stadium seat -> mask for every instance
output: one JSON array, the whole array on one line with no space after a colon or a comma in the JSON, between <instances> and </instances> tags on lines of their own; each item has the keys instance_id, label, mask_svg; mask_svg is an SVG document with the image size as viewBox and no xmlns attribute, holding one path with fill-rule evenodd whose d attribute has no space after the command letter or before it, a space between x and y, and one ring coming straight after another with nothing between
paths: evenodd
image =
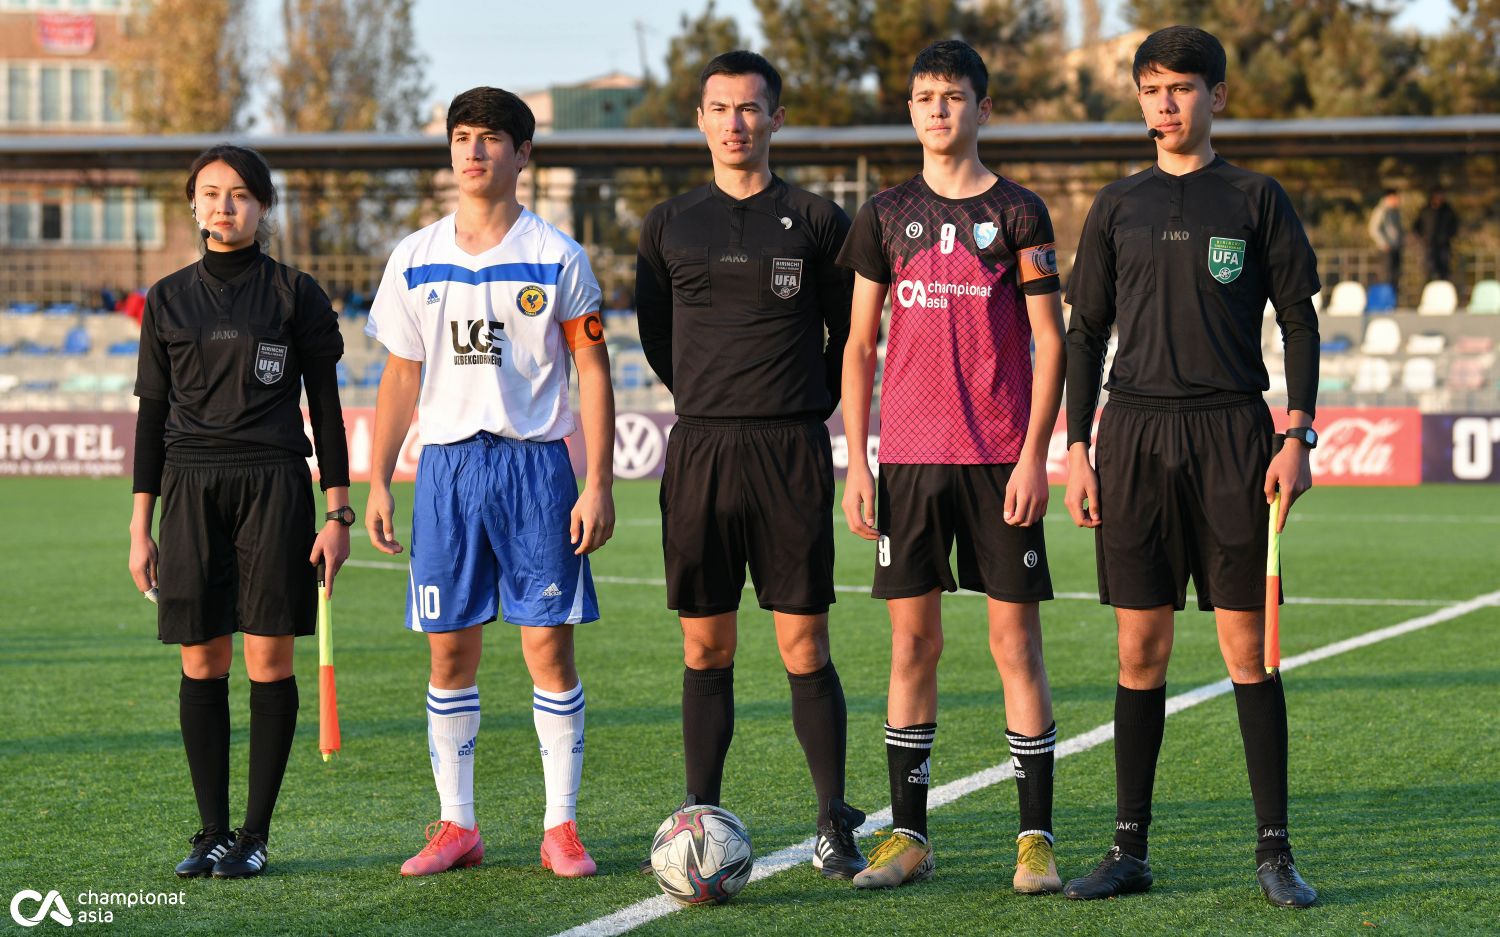
<instances>
[{"instance_id":1,"label":"stadium seat","mask_svg":"<svg viewBox=\"0 0 1500 937\"><path fill-rule=\"evenodd\" d=\"M1446 346L1446 337L1442 333L1432 332L1425 333L1415 333L1409 336L1406 345L1406 353L1410 355L1434 355L1442 353Z\"/></svg>"},{"instance_id":2,"label":"stadium seat","mask_svg":"<svg viewBox=\"0 0 1500 937\"><path fill-rule=\"evenodd\" d=\"M1434 359L1427 357L1415 357L1407 360L1402 370L1402 388L1410 392L1417 393L1435 390L1437 383L1436 365Z\"/></svg>"},{"instance_id":3,"label":"stadium seat","mask_svg":"<svg viewBox=\"0 0 1500 937\"><path fill-rule=\"evenodd\" d=\"M1353 347L1353 343L1347 335L1339 334L1324 340L1320 343L1320 350L1327 354L1340 354L1348 351Z\"/></svg>"},{"instance_id":4,"label":"stadium seat","mask_svg":"<svg viewBox=\"0 0 1500 937\"><path fill-rule=\"evenodd\" d=\"M366 367L363 374L363 383L368 386L377 386L381 380L386 362L384 359L377 358L369 363Z\"/></svg>"},{"instance_id":5,"label":"stadium seat","mask_svg":"<svg viewBox=\"0 0 1500 937\"><path fill-rule=\"evenodd\" d=\"M1481 335L1462 335L1457 338L1453 350L1460 355L1486 355L1494 350L1494 339L1489 336Z\"/></svg>"},{"instance_id":6,"label":"stadium seat","mask_svg":"<svg viewBox=\"0 0 1500 937\"><path fill-rule=\"evenodd\" d=\"M348 387L350 382L350 375L348 366L342 359L336 363L336 378L337 386L342 389Z\"/></svg>"},{"instance_id":7,"label":"stadium seat","mask_svg":"<svg viewBox=\"0 0 1500 937\"><path fill-rule=\"evenodd\" d=\"M1442 280L1434 280L1427 283L1423 289L1417 310L1420 315L1451 315L1458 310L1458 298L1456 289L1450 281Z\"/></svg>"},{"instance_id":8,"label":"stadium seat","mask_svg":"<svg viewBox=\"0 0 1500 937\"><path fill-rule=\"evenodd\" d=\"M1475 284L1467 310L1470 314L1500 314L1500 280L1489 279L1482 280Z\"/></svg>"},{"instance_id":9,"label":"stadium seat","mask_svg":"<svg viewBox=\"0 0 1500 937\"><path fill-rule=\"evenodd\" d=\"M1314 308L1315 312L1322 312L1322 295L1320 290L1311 297L1311 301Z\"/></svg>"},{"instance_id":10,"label":"stadium seat","mask_svg":"<svg viewBox=\"0 0 1500 937\"><path fill-rule=\"evenodd\" d=\"M1444 383L1450 390L1471 392L1481 390L1485 385L1485 363L1481 358L1469 357L1460 357L1452 360Z\"/></svg>"},{"instance_id":11,"label":"stadium seat","mask_svg":"<svg viewBox=\"0 0 1500 937\"><path fill-rule=\"evenodd\" d=\"M62 354L70 356L82 356L88 354L91 346L90 338L87 330L81 326L76 326L66 334L62 348Z\"/></svg>"},{"instance_id":12,"label":"stadium seat","mask_svg":"<svg viewBox=\"0 0 1500 937\"><path fill-rule=\"evenodd\" d=\"M137 355L139 351L139 340L129 339L116 342L108 346L107 351L107 355L119 357Z\"/></svg>"},{"instance_id":13,"label":"stadium seat","mask_svg":"<svg viewBox=\"0 0 1500 937\"><path fill-rule=\"evenodd\" d=\"M1328 316L1359 316L1364 313L1366 304L1366 294L1363 286L1356 281L1344 281L1337 284L1332 291L1325 311Z\"/></svg>"},{"instance_id":14,"label":"stadium seat","mask_svg":"<svg viewBox=\"0 0 1500 937\"><path fill-rule=\"evenodd\" d=\"M0 393L6 393L19 387L21 383L21 378L17 375L5 373L7 374L0 374Z\"/></svg>"},{"instance_id":15,"label":"stadium seat","mask_svg":"<svg viewBox=\"0 0 1500 937\"><path fill-rule=\"evenodd\" d=\"M1394 312L1398 305L1398 301L1395 289L1391 284L1377 283L1370 286L1368 290L1364 312L1368 314L1377 313Z\"/></svg>"},{"instance_id":16,"label":"stadium seat","mask_svg":"<svg viewBox=\"0 0 1500 937\"><path fill-rule=\"evenodd\" d=\"M1350 383L1348 378L1341 376L1325 376L1320 377L1318 387L1320 392L1342 392L1349 389Z\"/></svg>"},{"instance_id":17,"label":"stadium seat","mask_svg":"<svg viewBox=\"0 0 1500 937\"><path fill-rule=\"evenodd\" d=\"M1363 342L1360 349L1365 355L1391 355L1397 353L1401 346L1401 331L1394 319L1381 318L1370 321L1366 329Z\"/></svg>"},{"instance_id":18,"label":"stadium seat","mask_svg":"<svg viewBox=\"0 0 1500 937\"><path fill-rule=\"evenodd\" d=\"M1393 377L1390 364L1386 359L1366 357L1361 360L1353 381L1352 388L1356 393L1367 394L1378 394L1387 391L1391 386Z\"/></svg>"}]
</instances>

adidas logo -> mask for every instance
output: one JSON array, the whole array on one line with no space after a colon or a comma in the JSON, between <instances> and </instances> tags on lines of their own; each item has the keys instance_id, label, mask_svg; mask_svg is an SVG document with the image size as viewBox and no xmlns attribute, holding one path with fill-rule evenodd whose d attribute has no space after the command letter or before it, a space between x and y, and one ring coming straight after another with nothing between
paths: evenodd
<instances>
[{"instance_id":1,"label":"adidas logo","mask_svg":"<svg viewBox=\"0 0 1500 937\"><path fill-rule=\"evenodd\" d=\"M571 750L571 754L580 754L584 752L585 746L584 740L581 736Z\"/></svg>"},{"instance_id":2,"label":"adidas logo","mask_svg":"<svg viewBox=\"0 0 1500 937\"><path fill-rule=\"evenodd\" d=\"M910 772L907 778L908 783L924 785L929 785L929 761L924 759L924 762Z\"/></svg>"},{"instance_id":3,"label":"adidas logo","mask_svg":"<svg viewBox=\"0 0 1500 937\"><path fill-rule=\"evenodd\" d=\"M431 289L425 303L429 304L439 303L440 298L435 289Z\"/></svg>"},{"instance_id":4,"label":"adidas logo","mask_svg":"<svg viewBox=\"0 0 1500 937\"><path fill-rule=\"evenodd\" d=\"M461 757L466 756L473 755L476 745L477 737L472 738L458 749L457 755Z\"/></svg>"},{"instance_id":5,"label":"adidas logo","mask_svg":"<svg viewBox=\"0 0 1500 937\"><path fill-rule=\"evenodd\" d=\"M562 595L561 590L555 582L548 585L541 593L542 597L558 597Z\"/></svg>"}]
</instances>

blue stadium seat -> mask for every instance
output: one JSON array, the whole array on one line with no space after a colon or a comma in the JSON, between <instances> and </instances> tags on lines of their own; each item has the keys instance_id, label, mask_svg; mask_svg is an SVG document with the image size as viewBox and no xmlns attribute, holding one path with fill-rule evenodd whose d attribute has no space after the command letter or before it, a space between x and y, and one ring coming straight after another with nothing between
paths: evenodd
<instances>
[{"instance_id":1,"label":"blue stadium seat","mask_svg":"<svg viewBox=\"0 0 1500 937\"><path fill-rule=\"evenodd\" d=\"M132 339L127 339L111 344L107 350L107 355L120 357L137 355L139 351L139 341Z\"/></svg>"},{"instance_id":2,"label":"blue stadium seat","mask_svg":"<svg viewBox=\"0 0 1500 937\"><path fill-rule=\"evenodd\" d=\"M1387 283L1377 283L1370 286L1367 292L1366 313L1381 313L1394 311L1397 307L1397 296L1394 287Z\"/></svg>"},{"instance_id":3,"label":"blue stadium seat","mask_svg":"<svg viewBox=\"0 0 1500 937\"><path fill-rule=\"evenodd\" d=\"M350 380L350 372L348 366L344 361L340 360L336 366L336 372L337 386L340 388L345 388L349 386Z\"/></svg>"},{"instance_id":4,"label":"blue stadium seat","mask_svg":"<svg viewBox=\"0 0 1500 937\"><path fill-rule=\"evenodd\" d=\"M1330 354L1336 354L1348 351L1352 347L1353 343L1348 336L1340 334L1332 336L1324 340L1320 344L1320 349L1323 353Z\"/></svg>"},{"instance_id":5,"label":"blue stadium seat","mask_svg":"<svg viewBox=\"0 0 1500 937\"><path fill-rule=\"evenodd\" d=\"M377 386L379 383L383 374L385 363L385 359L377 359L369 363L364 370L363 379L363 383L368 386Z\"/></svg>"},{"instance_id":6,"label":"blue stadium seat","mask_svg":"<svg viewBox=\"0 0 1500 937\"><path fill-rule=\"evenodd\" d=\"M86 329L81 326L76 326L66 334L62 350L62 354L70 356L83 356L89 353L91 345L90 337Z\"/></svg>"}]
</instances>

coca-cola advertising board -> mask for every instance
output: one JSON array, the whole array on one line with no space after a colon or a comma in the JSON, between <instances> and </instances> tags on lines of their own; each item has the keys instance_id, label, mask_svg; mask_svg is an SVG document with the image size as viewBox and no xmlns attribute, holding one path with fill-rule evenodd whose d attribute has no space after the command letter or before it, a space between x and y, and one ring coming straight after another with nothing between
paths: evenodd
<instances>
[{"instance_id":1,"label":"coca-cola advertising board","mask_svg":"<svg viewBox=\"0 0 1500 937\"><path fill-rule=\"evenodd\" d=\"M1483 414L1438 414L1423 416L1423 481L1435 482L1486 483L1500 482L1500 413Z\"/></svg>"}]
</instances>

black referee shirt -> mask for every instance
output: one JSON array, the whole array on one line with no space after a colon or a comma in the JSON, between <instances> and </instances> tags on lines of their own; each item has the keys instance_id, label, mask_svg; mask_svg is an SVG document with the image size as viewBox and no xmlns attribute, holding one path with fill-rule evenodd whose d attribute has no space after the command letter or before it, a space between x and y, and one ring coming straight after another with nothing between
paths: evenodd
<instances>
[{"instance_id":1,"label":"black referee shirt","mask_svg":"<svg viewBox=\"0 0 1500 937\"><path fill-rule=\"evenodd\" d=\"M1268 299L1273 303L1284 338L1289 408L1314 413L1318 363L1318 326L1309 300L1320 288L1314 252L1284 190L1273 178L1236 167L1217 157L1208 166L1178 177L1154 167L1105 187L1096 198L1085 224L1067 291L1072 310L1067 334L1068 442L1089 442L1107 341L1116 322L1120 336L1106 389L1146 396L1181 398L1226 391L1256 394L1270 387L1260 348L1263 313Z\"/></svg>"},{"instance_id":2,"label":"black referee shirt","mask_svg":"<svg viewBox=\"0 0 1500 937\"><path fill-rule=\"evenodd\" d=\"M304 365L313 359L341 357L343 346L336 316L325 294L312 278L262 255L246 271L226 281L215 278L201 261L165 277L149 291L143 322L135 396L170 402L170 411L165 424L165 444L204 447L272 446L310 457L313 450L304 432L300 403Z\"/></svg>"},{"instance_id":3,"label":"black referee shirt","mask_svg":"<svg viewBox=\"0 0 1500 937\"><path fill-rule=\"evenodd\" d=\"M839 400L843 352L849 330L853 275L835 262L851 222L837 204L774 178L766 189L744 200L736 200L711 183L657 205L644 220L637 263L636 301L642 345L651 367L673 394L678 415L713 418L772 418L806 414L826 419Z\"/></svg>"}]
</instances>

